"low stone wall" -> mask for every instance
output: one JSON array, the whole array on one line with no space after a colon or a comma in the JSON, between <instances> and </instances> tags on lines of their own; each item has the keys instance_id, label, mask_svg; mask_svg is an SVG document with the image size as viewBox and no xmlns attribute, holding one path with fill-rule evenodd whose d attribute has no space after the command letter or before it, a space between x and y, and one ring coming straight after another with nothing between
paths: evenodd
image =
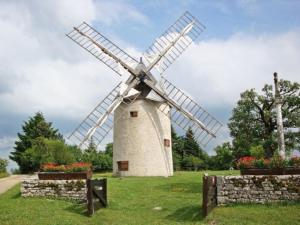
<instances>
[{"instance_id":1,"label":"low stone wall","mask_svg":"<svg viewBox=\"0 0 300 225\"><path fill-rule=\"evenodd\" d=\"M217 176L217 203L218 205L234 203L266 203L270 202L291 201L300 201L300 175L282 175L264 176L247 175L243 176Z\"/></svg>"},{"instance_id":2,"label":"low stone wall","mask_svg":"<svg viewBox=\"0 0 300 225\"><path fill-rule=\"evenodd\" d=\"M55 197L64 198L81 201L87 201L87 191L86 180L39 180L37 176L33 176L22 181L21 186L21 195L24 197Z\"/></svg>"}]
</instances>

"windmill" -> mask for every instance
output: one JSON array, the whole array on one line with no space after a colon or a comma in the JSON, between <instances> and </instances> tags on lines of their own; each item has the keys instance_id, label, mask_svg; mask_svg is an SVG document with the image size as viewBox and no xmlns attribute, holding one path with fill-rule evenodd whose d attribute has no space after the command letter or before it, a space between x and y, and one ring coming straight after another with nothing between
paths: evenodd
<instances>
[{"instance_id":1,"label":"windmill","mask_svg":"<svg viewBox=\"0 0 300 225\"><path fill-rule=\"evenodd\" d=\"M167 69L206 28L199 21L188 12L186 12L158 38L154 42L138 61L132 57L109 40L85 22L74 28L67 36L121 76L129 75L126 82L120 82L88 115L71 134L69 138L81 147L87 146L91 138L98 146L113 128L113 171L115 175L124 176L171 176L173 172L171 145L171 121L183 130L192 129L197 140L202 146L206 146L209 141L215 137L222 124L213 117L186 94L161 75ZM158 81L155 77L158 72L161 76Z\"/></svg>"}]
</instances>

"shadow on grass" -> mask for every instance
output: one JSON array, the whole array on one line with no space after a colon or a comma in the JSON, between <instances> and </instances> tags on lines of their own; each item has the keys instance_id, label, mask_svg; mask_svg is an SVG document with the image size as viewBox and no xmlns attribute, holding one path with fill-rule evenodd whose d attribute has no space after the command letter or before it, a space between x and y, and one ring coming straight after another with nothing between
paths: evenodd
<instances>
[{"instance_id":1,"label":"shadow on grass","mask_svg":"<svg viewBox=\"0 0 300 225\"><path fill-rule=\"evenodd\" d=\"M88 216L87 213L87 208L86 204L75 203L73 204L68 207L64 208L64 210L65 210L72 213L77 214L84 216Z\"/></svg>"},{"instance_id":2,"label":"shadow on grass","mask_svg":"<svg viewBox=\"0 0 300 225\"><path fill-rule=\"evenodd\" d=\"M185 183L170 183L163 185L158 186L159 189L169 192L176 192L193 193L202 193L202 189L203 185L201 183L193 182L195 183L187 182Z\"/></svg>"},{"instance_id":3,"label":"shadow on grass","mask_svg":"<svg viewBox=\"0 0 300 225\"><path fill-rule=\"evenodd\" d=\"M14 194L11 196L11 199L17 199L21 197L21 192L18 192Z\"/></svg>"},{"instance_id":4,"label":"shadow on grass","mask_svg":"<svg viewBox=\"0 0 300 225\"><path fill-rule=\"evenodd\" d=\"M170 220L178 222L185 222L183 221L189 222L193 222L200 221L204 219L202 215L202 206L196 205L192 206L188 206L177 209L174 213L170 214L166 217L169 221Z\"/></svg>"}]
</instances>

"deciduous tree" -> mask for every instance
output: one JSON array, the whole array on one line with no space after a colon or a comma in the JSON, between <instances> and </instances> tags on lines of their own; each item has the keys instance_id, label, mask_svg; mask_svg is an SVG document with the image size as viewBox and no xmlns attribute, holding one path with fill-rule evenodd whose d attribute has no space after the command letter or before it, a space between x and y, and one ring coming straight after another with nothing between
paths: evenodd
<instances>
[{"instance_id":1,"label":"deciduous tree","mask_svg":"<svg viewBox=\"0 0 300 225\"><path fill-rule=\"evenodd\" d=\"M239 101L234 109L228 125L230 130L230 133L233 138L234 156L237 158L250 154L249 149L250 151L251 146L255 146L262 145L264 149L266 157L271 157L277 148L277 137L275 132L277 128L276 119L276 115L274 110L275 106L275 101L274 92L272 86L266 84L263 88L261 93L259 93L254 89L247 90L242 93ZM300 84L295 82L294 83L286 80L279 80L279 90L283 100L282 108L283 124L285 128L300 128ZM291 132L287 130L285 134L285 142L287 150L289 150L300 147L300 130Z\"/></svg>"}]
</instances>

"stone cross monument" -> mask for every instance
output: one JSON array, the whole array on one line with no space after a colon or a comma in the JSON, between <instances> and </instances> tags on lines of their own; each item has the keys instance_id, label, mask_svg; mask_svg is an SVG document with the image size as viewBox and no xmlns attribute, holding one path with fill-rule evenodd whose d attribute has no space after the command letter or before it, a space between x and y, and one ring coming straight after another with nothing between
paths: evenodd
<instances>
[{"instance_id":1,"label":"stone cross monument","mask_svg":"<svg viewBox=\"0 0 300 225\"><path fill-rule=\"evenodd\" d=\"M276 71L274 74L275 92L275 102L276 106L277 122L277 130L278 138L279 154L284 160L285 156L285 150L284 133L282 116L282 109L281 111L282 105L282 99L280 95L278 84L278 77Z\"/></svg>"}]
</instances>

